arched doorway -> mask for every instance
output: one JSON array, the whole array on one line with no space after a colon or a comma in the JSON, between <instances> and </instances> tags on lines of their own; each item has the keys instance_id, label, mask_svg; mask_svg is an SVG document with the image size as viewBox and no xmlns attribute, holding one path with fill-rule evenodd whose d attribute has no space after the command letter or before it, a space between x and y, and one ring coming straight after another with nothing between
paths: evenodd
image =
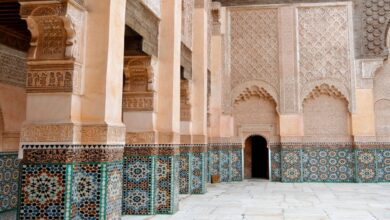
<instances>
[{"instance_id":1,"label":"arched doorway","mask_svg":"<svg viewBox=\"0 0 390 220\"><path fill-rule=\"evenodd\" d=\"M269 179L269 151L267 147L267 140L263 137L258 135L254 135L247 138L245 142L244 157L244 170L245 178L256 178Z\"/></svg>"}]
</instances>

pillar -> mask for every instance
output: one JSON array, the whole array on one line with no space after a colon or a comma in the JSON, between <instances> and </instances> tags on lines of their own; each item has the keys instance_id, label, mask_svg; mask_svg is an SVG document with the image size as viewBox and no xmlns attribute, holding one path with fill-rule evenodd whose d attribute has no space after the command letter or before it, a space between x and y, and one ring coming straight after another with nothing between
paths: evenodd
<instances>
[{"instance_id":1,"label":"pillar","mask_svg":"<svg viewBox=\"0 0 390 220\"><path fill-rule=\"evenodd\" d=\"M68 0L62 1L38 1L22 0L20 15L26 20L32 35L31 47L28 54L27 97L27 116L21 132L21 154L23 158L21 164L21 183L18 219L69 219L78 218L119 219L121 215L122 183L122 162L125 128L121 121L123 50L125 0L116 1L104 0L98 2L93 0L79 1Z\"/></svg>"}]
</instances>

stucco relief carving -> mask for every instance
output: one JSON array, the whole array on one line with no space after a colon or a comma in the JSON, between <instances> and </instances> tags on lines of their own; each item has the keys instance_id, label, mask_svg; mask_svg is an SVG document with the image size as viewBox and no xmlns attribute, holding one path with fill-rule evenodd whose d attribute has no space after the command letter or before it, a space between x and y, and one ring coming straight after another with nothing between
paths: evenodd
<instances>
[{"instance_id":1,"label":"stucco relief carving","mask_svg":"<svg viewBox=\"0 0 390 220\"><path fill-rule=\"evenodd\" d=\"M38 4L32 1L23 1L20 10L21 17L27 21L28 28L31 33L30 49L28 53L28 60L27 91L31 93L36 92L72 92L76 94L81 94L82 83L83 59L83 51L84 35L84 9L72 1L66 1L62 3L51 3L45 2Z\"/></svg>"},{"instance_id":2,"label":"stucco relief carving","mask_svg":"<svg viewBox=\"0 0 390 220\"><path fill-rule=\"evenodd\" d=\"M353 93L354 89L350 89L353 84L354 80L352 73L351 62L350 34L349 32L350 18L349 20L348 6L343 5L340 6L306 7L298 8L298 14L299 58L299 71L301 91L301 100L313 89L313 85L319 85L327 81L342 91L349 101L353 100Z\"/></svg>"},{"instance_id":3,"label":"stucco relief carving","mask_svg":"<svg viewBox=\"0 0 390 220\"><path fill-rule=\"evenodd\" d=\"M191 112L190 93L190 82L187 80L181 80L180 95L180 120L183 121L191 121Z\"/></svg>"},{"instance_id":4,"label":"stucco relief carving","mask_svg":"<svg viewBox=\"0 0 390 220\"><path fill-rule=\"evenodd\" d=\"M154 92L153 77L154 79L151 63L151 57L147 56L126 56L124 63L125 64L124 71L124 77L123 100L123 111L153 111L154 107Z\"/></svg>"},{"instance_id":5,"label":"stucco relief carving","mask_svg":"<svg viewBox=\"0 0 390 220\"><path fill-rule=\"evenodd\" d=\"M267 8L245 9L242 8L238 9L230 9L230 40L229 44L230 48L230 66L231 84L233 88L242 83L253 80L261 80L278 89L279 87L279 70L278 35L278 8Z\"/></svg>"},{"instance_id":6,"label":"stucco relief carving","mask_svg":"<svg viewBox=\"0 0 390 220\"><path fill-rule=\"evenodd\" d=\"M193 20L194 4L194 0L183 0L182 5L182 42L190 49L192 49L192 38Z\"/></svg>"},{"instance_id":7,"label":"stucco relief carving","mask_svg":"<svg viewBox=\"0 0 390 220\"><path fill-rule=\"evenodd\" d=\"M0 45L0 82L21 87L25 87L26 83L26 75L27 71L26 58L26 54L22 52L12 49L3 45Z\"/></svg>"},{"instance_id":8,"label":"stucco relief carving","mask_svg":"<svg viewBox=\"0 0 390 220\"><path fill-rule=\"evenodd\" d=\"M23 143L92 143L122 144L125 140L125 127L123 126L93 125L84 125L74 124L68 123L70 124L26 124L22 126L21 139L22 144Z\"/></svg>"},{"instance_id":9,"label":"stucco relief carving","mask_svg":"<svg viewBox=\"0 0 390 220\"><path fill-rule=\"evenodd\" d=\"M348 101L340 91L338 91L336 87L323 84L316 87L304 100L303 112L305 141L323 141L338 142L351 141L351 124L350 114L348 108Z\"/></svg>"},{"instance_id":10,"label":"stucco relief carving","mask_svg":"<svg viewBox=\"0 0 390 220\"><path fill-rule=\"evenodd\" d=\"M270 96L265 93L261 96L256 92L248 96L243 100L238 101L234 106L232 112L234 118L235 128L235 136L241 136L245 133L242 132L253 132L251 133L261 132L257 129L263 128L260 130L264 131L265 130L269 132L269 137L277 136L279 131L279 123L278 114L276 110L276 105L274 100ZM247 96L250 93L244 92ZM241 130L246 127L245 131ZM252 127L255 129L248 129Z\"/></svg>"},{"instance_id":11,"label":"stucco relief carving","mask_svg":"<svg viewBox=\"0 0 390 220\"><path fill-rule=\"evenodd\" d=\"M154 144L155 142L155 133L153 132L129 132L127 133L126 134L126 144Z\"/></svg>"},{"instance_id":12,"label":"stucco relief carving","mask_svg":"<svg viewBox=\"0 0 390 220\"><path fill-rule=\"evenodd\" d=\"M278 106L279 101L279 97L278 92L274 87L262 81L249 81L238 85L231 91L230 106L233 107L236 102L242 98L240 97L245 97L245 94L263 94L263 97L267 97L267 99L272 99L273 102Z\"/></svg>"},{"instance_id":13,"label":"stucco relief carving","mask_svg":"<svg viewBox=\"0 0 390 220\"><path fill-rule=\"evenodd\" d=\"M363 35L363 49L364 55L369 56L376 56L374 57L382 56L386 56L388 53L388 49L386 43L386 37L390 16L390 2L386 0L362 0L363 8L362 25L364 30Z\"/></svg>"}]
</instances>

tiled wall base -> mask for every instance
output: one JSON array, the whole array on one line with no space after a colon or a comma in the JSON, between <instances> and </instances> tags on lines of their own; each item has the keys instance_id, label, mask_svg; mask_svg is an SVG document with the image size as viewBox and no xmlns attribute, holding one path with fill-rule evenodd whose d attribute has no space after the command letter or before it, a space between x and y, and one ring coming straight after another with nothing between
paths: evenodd
<instances>
[{"instance_id":1,"label":"tiled wall base","mask_svg":"<svg viewBox=\"0 0 390 220\"><path fill-rule=\"evenodd\" d=\"M123 145L23 145L22 147L24 156L20 168L20 189L18 213L18 219L100 219L120 219L121 213L122 187L122 168Z\"/></svg>"},{"instance_id":2,"label":"tiled wall base","mask_svg":"<svg viewBox=\"0 0 390 220\"><path fill-rule=\"evenodd\" d=\"M6 153L0 153L0 213L15 209L17 208L18 188L19 176L19 161L17 158L17 152L10 152Z\"/></svg>"},{"instance_id":3,"label":"tiled wall base","mask_svg":"<svg viewBox=\"0 0 390 220\"><path fill-rule=\"evenodd\" d=\"M121 202L122 161L117 162L88 163L70 164L22 164L20 200L19 215L19 219L119 219L121 215Z\"/></svg>"},{"instance_id":4,"label":"tiled wall base","mask_svg":"<svg viewBox=\"0 0 390 220\"><path fill-rule=\"evenodd\" d=\"M180 194L202 194L206 193L207 174L206 173L207 145L198 144L196 145L181 145L180 148L180 181Z\"/></svg>"},{"instance_id":5,"label":"tiled wall base","mask_svg":"<svg viewBox=\"0 0 390 220\"><path fill-rule=\"evenodd\" d=\"M159 155L158 150L158 146L152 145L139 145L135 146L127 146L125 149L124 166L123 173L123 199L122 203L123 211L123 215L140 215L163 214L173 214L178 210L179 178L180 157L177 153L171 154L165 154Z\"/></svg>"},{"instance_id":6,"label":"tiled wall base","mask_svg":"<svg viewBox=\"0 0 390 220\"><path fill-rule=\"evenodd\" d=\"M272 181L293 182L390 182L390 145L373 143L367 144L337 143L332 144L328 143L321 143L317 144L283 144L283 146L271 146L271 159Z\"/></svg>"},{"instance_id":7,"label":"tiled wall base","mask_svg":"<svg viewBox=\"0 0 390 220\"><path fill-rule=\"evenodd\" d=\"M208 154L208 159L209 181L211 175L220 175L221 179L221 182L239 181L243 181L243 168L242 151L241 144L232 145L218 144L210 144Z\"/></svg>"}]
</instances>

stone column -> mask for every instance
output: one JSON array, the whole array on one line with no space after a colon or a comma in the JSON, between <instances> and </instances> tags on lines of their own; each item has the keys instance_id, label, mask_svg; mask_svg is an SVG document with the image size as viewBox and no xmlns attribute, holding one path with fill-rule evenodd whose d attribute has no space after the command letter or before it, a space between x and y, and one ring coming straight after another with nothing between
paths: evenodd
<instances>
[{"instance_id":1,"label":"stone column","mask_svg":"<svg viewBox=\"0 0 390 220\"><path fill-rule=\"evenodd\" d=\"M122 160L125 130L121 120L121 106L123 55L124 47L123 43L125 4L124 0L113 1L105 0L100 1L86 0L84 6L83 1L64 0L44 1L21 0L21 17L26 20L32 35L31 47L28 56L27 97L27 115L21 134L22 156L19 219L69 219L78 218L119 219L121 215L122 184ZM90 10L87 16L85 8Z\"/></svg>"}]
</instances>

